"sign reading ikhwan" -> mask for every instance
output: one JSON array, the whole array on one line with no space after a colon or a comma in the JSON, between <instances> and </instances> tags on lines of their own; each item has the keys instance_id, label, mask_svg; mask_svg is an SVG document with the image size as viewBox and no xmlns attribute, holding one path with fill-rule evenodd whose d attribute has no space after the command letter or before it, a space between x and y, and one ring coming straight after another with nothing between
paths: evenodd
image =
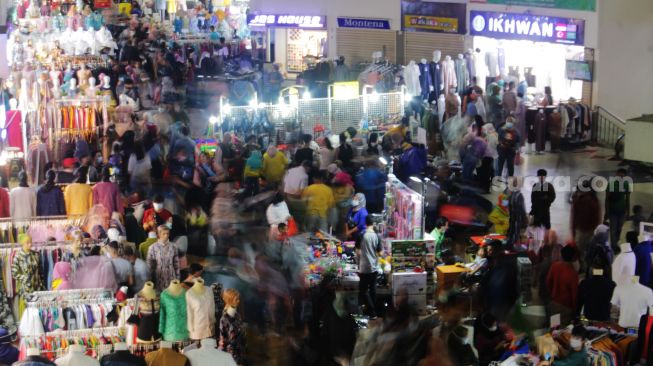
<instances>
[{"instance_id":1,"label":"sign reading ikhwan","mask_svg":"<svg viewBox=\"0 0 653 366\"><path fill-rule=\"evenodd\" d=\"M565 18L506 13L475 11L470 11L470 18L471 25L470 30L470 35L476 35L499 39L507 39L528 40L538 42L545 42L575 45L584 45L584 20Z\"/></svg>"}]
</instances>

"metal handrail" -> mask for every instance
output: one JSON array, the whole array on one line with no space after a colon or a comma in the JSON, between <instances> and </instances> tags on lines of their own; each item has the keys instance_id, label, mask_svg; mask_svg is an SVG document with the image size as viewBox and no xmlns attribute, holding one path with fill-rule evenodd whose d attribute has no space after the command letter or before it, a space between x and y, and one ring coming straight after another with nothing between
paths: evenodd
<instances>
[{"instance_id":1,"label":"metal handrail","mask_svg":"<svg viewBox=\"0 0 653 366\"><path fill-rule=\"evenodd\" d=\"M626 122L601 106L596 106L593 122L592 130L592 141L597 144L612 148L613 148L625 133L625 128Z\"/></svg>"}]
</instances>

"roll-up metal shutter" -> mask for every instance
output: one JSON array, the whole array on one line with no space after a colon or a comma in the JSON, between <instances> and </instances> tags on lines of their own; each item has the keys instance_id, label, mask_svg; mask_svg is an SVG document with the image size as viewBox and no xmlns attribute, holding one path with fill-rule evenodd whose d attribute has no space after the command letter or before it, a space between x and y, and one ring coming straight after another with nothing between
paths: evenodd
<instances>
[{"instance_id":1,"label":"roll-up metal shutter","mask_svg":"<svg viewBox=\"0 0 653 366\"><path fill-rule=\"evenodd\" d=\"M348 65L371 61L373 52L381 50L391 63L396 63L396 31L386 30L337 29L336 47L338 56L344 56Z\"/></svg>"},{"instance_id":2,"label":"roll-up metal shutter","mask_svg":"<svg viewBox=\"0 0 653 366\"><path fill-rule=\"evenodd\" d=\"M404 32L404 39L405 44L404 49L404 63L408 63L411 59L417 62L424 57L431 61L433 50L441 50L443 59L446 55L450 55L453 59L458 54L464 53L465 47L464 35L454 34L419 32Z\"/></svg>"}]
</instances>

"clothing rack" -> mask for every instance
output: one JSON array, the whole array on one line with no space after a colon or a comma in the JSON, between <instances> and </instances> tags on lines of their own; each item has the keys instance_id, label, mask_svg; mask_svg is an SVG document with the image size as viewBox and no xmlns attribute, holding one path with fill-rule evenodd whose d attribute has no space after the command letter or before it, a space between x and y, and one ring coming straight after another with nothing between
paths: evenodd
<instances>
[{"instance_id":1,"label":"clothing rack","mask_svg":"<svg viewBox=\"0 0 653 366\"><path fill-rule=\"evenodd\" d=\"M40 298L50 297L51 298L61 298L72 297L74 296L78 298L82 297L87 298L97 298L99 299L102 295L104 300L112 298L111 290L103 288L93 288L91 289L71 289L67 290L47 291L36 291L30 294L31 296L39 298L39 300L44 300Z\"/></svg>"}]
</instances>

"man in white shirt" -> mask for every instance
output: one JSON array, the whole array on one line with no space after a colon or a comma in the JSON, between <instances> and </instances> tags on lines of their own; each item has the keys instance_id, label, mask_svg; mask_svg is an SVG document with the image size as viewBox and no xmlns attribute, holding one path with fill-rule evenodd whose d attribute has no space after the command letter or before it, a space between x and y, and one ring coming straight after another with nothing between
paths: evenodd
<instances>
[{"instance_id":1,"label":"man in white shirt","mask_svg":"<svg viewBox=\"0 0 653 366\"><path fill-rule=\"evenodd\" d=\"M303 190L305 188L308 186L308 173L310 172L312 165L310 161L304 161L299 166L289 169L285 176L283 184L284 186L284 193L288 196L295 198L300 198Z\"/></svg>"},{"instance_id":2,"label":"man in white shirt","mask_svg":"<svg viewBox=\"0 0 653 366\"><path fill-rule=\"evenodd\" d=\"M635 328L639 326L640 319L642 315L646 314L650 306L653 306L653 291L649 288L640 284L638 276L631 276L631 280L617 285L612 296L611 303L619 308L619 320L618 324L622 327L631 327Z\"/></svg>"},{"instance_id":3,"label":"man in white shirt","mask_svg":"<svg viewBox=\"0 0 653 366\"><path fill-rule=\"evenodd\" d=\"M137 257L133 248L129 246L124 248L124 258L128 260L132 266L133 278L133 284L132 288L134 293L140 292L144 285L150 278L150 274L149 270L145 261Z\"/></svg>"},{"instance_id":4,"label":"man in white shirt","mask_svg":"<svg viewBox=\"0 0 653 366\"><path fill-rule=\"evenodd\" d=\"M111 241L105 248L107 254L111 260L113 265L116 276L116 282L120 285L125 285L125 284L129 286L133 285L133 272L131 263L127 260L119 256L119 244L115 241Z\"/></svg>"}]
</instances>

